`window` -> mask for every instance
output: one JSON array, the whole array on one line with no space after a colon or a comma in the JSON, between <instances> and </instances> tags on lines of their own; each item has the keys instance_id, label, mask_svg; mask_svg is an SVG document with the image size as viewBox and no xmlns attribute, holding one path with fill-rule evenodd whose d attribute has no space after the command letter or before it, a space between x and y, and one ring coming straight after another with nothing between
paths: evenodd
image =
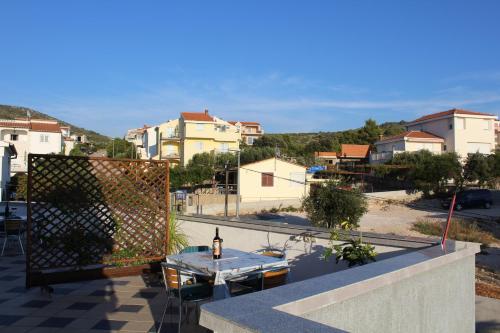
<instances>
[{"instance_id":1,"label":"window","mask_svg":"<svg viewBox=\"0 0 500 333\"><path fill-rule=\"evenodd\" d=\"M195 148L200 151L203 150L203 142L199 141L200 142L195 142Z\"/></svg>"},{"instance_id":2,"label":"window","mask_svg":"<svg viewBox=\"0 0 500 333\"><path fill-rule=\"evenodd\" d=\"M261 176L261 186L264 187L273 187L274 185L274 177L273 173L262 173Z\"/></svg>"},{"instance_id":3,"label":"window","mask_svg":"<svg viewBox=\"0 0 500 333\"><path fill-rule=\"evenodd\" d=\"M43 143L48 143L49 141L49 136L45 134L41 134L40 137L40 142Z\"/></svg>"},{"instance_id":4,"label":"window","mask_svg":"<svg viewBox=\"0 0 500 333\"><path fill-rule=\"evenodd\" d=\"M469 154L473 154L477 152L481 153L482 154L490 154L491 152L491 147L489 143L482 143L472 142L468 142L467 145L467 150Z\"/></svg>"},{"instance_id":5,"label":"window","mask_svg":"<svg viewBox=\"0 0 500 333\"><path fill-rule=\"evenodd\" d=\"M204 131L204 124L202 123L197 123L196 126L196 130L199 131Z\"/></svg>"},{"instance_id":6,"label":"window","mask_svg":"<svg viewBox=\"0 0 500 333\"><path fill-rule=\"evenodd\" d=\"M228 152L229 148L229 144L227 143L221 143L219 146L219 150L222 152Z\"/></svg>"},{"instance_id":7,"label":"window","mask_svg":"<svg viewBox=\"0 0 500 333\"><path fill-rule=\"evenodd\" d=\"M18 134L10 134L10 141L18 141Z\"/></svg>"},{"instance_id":8,"label":"window","mask_svg":"<svg viewBox=\"0 0 500 333\"><path fill-rule=\"evenodd\" d=\"M447 145L445 145L447 144L443 145L443 150L446 151L447 151Z\"/></svg>"},{"instance_id":9,"label":"window","mask_svg":"<svg viewBox=\"0 0 500 333\"><path fill-rule=\"evenodd\" d=\"M168 127L167 130L167 138L173 138L175 135L175 129L171 127Z\"/></svg>"},{"instance_id":10,"label":"window","mask_svg":"<svg viewBox=\"0 0 500 333\"><path fill-rule=\"evenodd\" d=\"M449 125L449 130L452 130L453 129L453 125L451 122Z\"/></svg>"},{"instance_id":11,"label":"window","mask_svg":"<svg viewBox=\"0 0 500 333\"><path fill-rule=\"evenodd\" d=\"M464 118L457 118L456 125L457 123L457 129L460 130L465 130L466 128L466 119Z\"/></svg>"},{"instance_id":12,"label":"window","mask_svg":"<svg viewBox=\"0 0 500 333\"><path fill-rule=\"evenodd\" d=\"M483 120L483 129L486 130L491 130L491 124L490 120L485 120L487 119Z\"/></svg>"},{"instance_id":13,"label":"window","mask_svg":"<svg viewBox=\"0 0 500 333\"><path fill-rule=\"evenodd\" d=\"M253 137L247 137L247 144L249 145L253 145L255 138Z\"/></svg>"}]
</instances>

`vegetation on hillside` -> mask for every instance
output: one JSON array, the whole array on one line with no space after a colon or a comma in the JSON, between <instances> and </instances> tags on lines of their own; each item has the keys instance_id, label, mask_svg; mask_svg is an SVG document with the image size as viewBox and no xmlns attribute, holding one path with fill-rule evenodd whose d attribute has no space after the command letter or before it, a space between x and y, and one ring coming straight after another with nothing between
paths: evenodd
<instances>
[{"instance_id":1,"label":"vegetation on hillside","mask_svg":"<svg viewBox=\"0 0 500 333\"><path fill-rule=\"evenodd\" d=\"M363 127L344 131L334 132L304 133L270 134L265 134L262 138L258 139L254 142L254 147L260 147L277 148L282 156L295 158L297 162L306 165L310 165L314 163L314 152L319 151L340 151L340 144L367 144L372 145L379 139L381 135L386 136L396 135L404 131L405 122L393 123L386 123L379 125L372 119L368 119Z\"/></svg>"},{"instance_id":2,"label":"vegetation on hillside","mask_svg":"<svg viewBox=\"0 0 500 333\"><path fill-rule=\"evenodd\" d=\"M33 119L37 119L52 120L58 121L61 125L66 126L70 126L72 134L82 135L86 135L91 142L99 146L107 143L110 139L109 137L105 136L94 131L88 130L71 124L61 120L40 112L28 108L15 106L5 105L0 105L0 119L13 119L20 118L25 119L29 110Z\"/></svg>"}]
</instances>

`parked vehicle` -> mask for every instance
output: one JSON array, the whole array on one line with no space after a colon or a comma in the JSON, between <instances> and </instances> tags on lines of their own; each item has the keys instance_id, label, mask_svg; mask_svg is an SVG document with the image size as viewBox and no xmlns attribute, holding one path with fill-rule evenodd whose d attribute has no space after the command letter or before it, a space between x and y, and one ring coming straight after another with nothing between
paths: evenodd
<instances>
[{"instance_id":1,"label":"parked vehicle","mask_svg":"<svg viewBox=\"0 0 500 333\"><path fill-rule=\"evenodd\" d=\"M462 210L464 208L473 208L480 207L488 209L492 206L493 202L492 195L491 191L486 189L476 189L474 190L467 190L458 192L456 197L455 206L454 208L458 211ZM448 198L442 201L442 206L447 209L451 205L452 198Z\"/></svg>"}]
</instances>

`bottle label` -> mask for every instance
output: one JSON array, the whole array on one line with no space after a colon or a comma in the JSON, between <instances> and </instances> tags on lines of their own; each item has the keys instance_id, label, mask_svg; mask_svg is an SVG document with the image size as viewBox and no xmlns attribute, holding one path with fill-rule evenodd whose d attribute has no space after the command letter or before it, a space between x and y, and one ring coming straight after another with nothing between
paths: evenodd
<instances>
[{"instance_id":1,"label":"bottle label","mask_svg":"<svg viewBox=\"0 0 500 333\"><path fill-rule=\"evenodd\" d=\"M216 255L220 255L220 242L218 241L214 241L213 244L213 254Z\"/></svg>"}]
</instances>

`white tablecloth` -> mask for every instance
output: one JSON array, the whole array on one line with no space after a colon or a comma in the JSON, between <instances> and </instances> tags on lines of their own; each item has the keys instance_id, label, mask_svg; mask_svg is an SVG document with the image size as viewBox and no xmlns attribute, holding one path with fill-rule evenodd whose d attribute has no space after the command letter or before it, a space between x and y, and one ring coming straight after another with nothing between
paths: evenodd
<instances>
[{"instance_id":1,"label":"white tablecloth","mask_svg":"<svg viewBox=\"0 0 500 333\"><path fill-rule=\"evenodd\" d=\"M198 271L206 274L215 276L214 283L214 299L221 299L230 297L230 292L225 280L245 275L258 270L280 267L288 265L287 260L273 257L265 256L254 253L249 253L234 249L223 249L222 258L217 260L213 260L211 252L202 252L186 253L168 256L166 258L167 263L175 264L186 268L192 270Z\"/></svg>"}]
</instances>

